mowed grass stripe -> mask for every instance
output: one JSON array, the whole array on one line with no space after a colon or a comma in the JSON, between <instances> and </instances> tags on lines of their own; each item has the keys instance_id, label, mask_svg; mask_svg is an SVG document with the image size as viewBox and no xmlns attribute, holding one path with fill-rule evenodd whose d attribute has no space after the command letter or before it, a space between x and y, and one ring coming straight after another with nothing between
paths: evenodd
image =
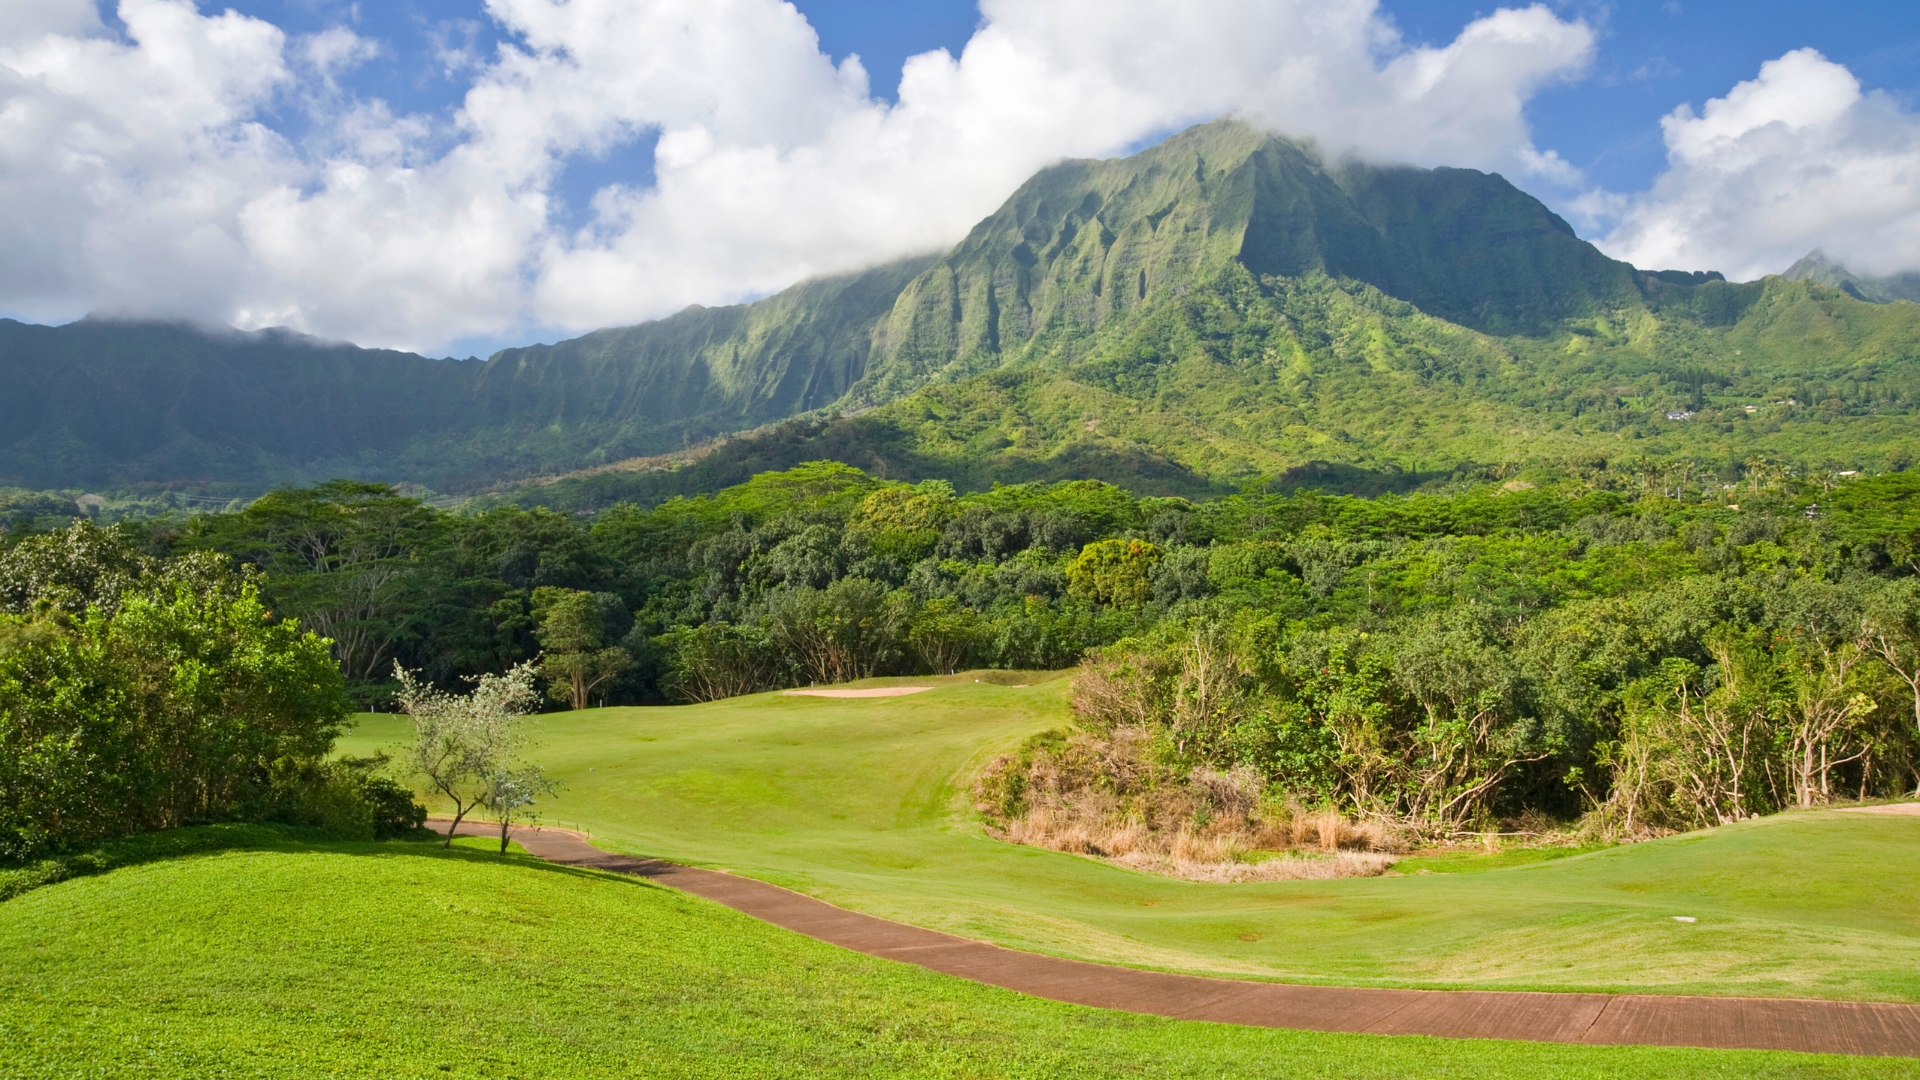
<instances>
[{"instance_id":1,"label":"mowed grass stripe","mask_svg":"<svg viewBox=\"0 0 1920 1080\"><path fill-rule=\"evenodd\" d=\"M1010 846L983 835L968 804L963 784L988 756L1065 719L1065 679L1012 689L962 677L910 697L844 700L765 695L687 707L594 710L546 716L540 757L566 786L548 808L552 819L589 828L600 846L759 877L855 910L1022 950L1175 971L1339 985L1622 992L1920 1001L1920 818L1828 813L1795 814L1654 842L1479 873L1454 872L1379 879L1217 885L1171 881L1068 855ZM342 745L352 752L369 752L403 737L405 718L373 717Z\"/></svg>"},{"instance_id":2,"label":"mowed grass stripe","mask_svg":"<svg viewBox=\"0 0 1920 1080\"><path fill-rule=\"evenodd\" d=\"M0 1073L10 1077L122 1076L659 1077L1868 1077L1911 1076L1913 1062L1773 1053L1569 1046L1397 1037L1320 1035L1168 1020L1059 1005L849 953L645 882L542 864L532 859L403 843L260 849L175 858L40 888L0 905Z\"/></svg>"}]
</instances>

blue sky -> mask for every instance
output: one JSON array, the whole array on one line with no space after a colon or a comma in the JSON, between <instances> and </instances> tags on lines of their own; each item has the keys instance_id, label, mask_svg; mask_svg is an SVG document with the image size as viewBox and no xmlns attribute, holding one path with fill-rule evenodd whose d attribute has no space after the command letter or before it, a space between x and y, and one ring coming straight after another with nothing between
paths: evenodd
<instances>
[{"instance_id":1,"label":"blue sky","mask_svg":"<svg viewBox=\"0 0 1920 1080\"><path fill-rule=\"evenodd\" d=\"M1589 77L1545 91L1527 109L1539 146L1554 149L1609 190L1644 189L1665 164L1658 120L1682 102L1700 104L1753 75L1763 61L1809 46L1851 69L1868 89L1884 89L1911 104L1920 97L1920 2L1882 0L1636 0L1624 3L1561 3L1552 5L1563 14L1582 17L1600 30L1599 56ZM836 56L859 53L872 73L876 92L892 93L905 57L937 46L959 51L978 21L975 5L964 0L810 0L797 4L819 31L823 49ZM1388 1L1382 5L1411 44L1445 45L1464 25L1500 6L1457 0Z\"/></svg>"},{"instance_id":2,"label":"blue sky","mask_svg":"<svg viewBox=\"0 0 1920 1080\"><path fill-rule=\"evenodd\" d=\"M1541 91L1526 109L1539 146L1554 150L1608 191L1645 189L1666 163L1659 120L1681 103L1701 104L1754 75L1761 62L1807 46L1850 68L1866 88L1884 90L1911 106L1920 98L1920 3L1877 0L1635 0L1623 3L1561 3L1553 5L1563 16L1583 18L1599 31L1598 55L1589 76ZM444 74L433 57L451 44L484 56L502 39L477 0L397 0L387 3L340 0L241 0L230 6L296 32L345 23L388 46L391 53L350 73L344 83L360 95L384 97L403 109L432 111L456 109L467 87L464 80ZM976 3L966 0L798 0L797 6L818 33L822 50L836 59L858 53L870 75L875 95L890 100L896 92L902 64L909 56L942 47L958 55L980 22ZM1466 24L1499 6L1458 0L1399 1L1381 5L1411 44L1446 45ZM582 158L570 168L561 189L570 207L578 208L607 182L650 178L651 146L641 142L601 158ZM301 118L284 116L281 125L297 132Z\"/></svg>"},{"instance_id":3,"label":"blue sky","mask_svg":"<svg viewBox=\"0 0 1920 1080\"><path fill-rule=\"evenodd\" d=\"M1498 7L1461 0L994 0L798 0L798 15L775 0L495 0L163 0L32 0L0 22L0 221L0 314L53 323L95 312L301 329L322 336L432 351L475 352L764 295L799 280L950 245L1037 169L1062 157L1116 155L1230 110L1339 156L1496 170L1553 206L1607 253L1649 268L1718 269L1741 281L1776 272L1817 246L1864 274L1920 269L1920 2L1669 0ZM839 64L857 53L868 76L867 97ZM916 83L900 94L903 63L918 55Z\"/></svg>"}]
</instances>

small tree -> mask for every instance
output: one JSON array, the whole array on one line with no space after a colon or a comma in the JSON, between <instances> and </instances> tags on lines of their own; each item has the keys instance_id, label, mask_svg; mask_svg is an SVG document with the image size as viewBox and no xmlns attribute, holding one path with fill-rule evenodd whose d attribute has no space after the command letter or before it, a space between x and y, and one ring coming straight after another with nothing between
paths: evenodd
<instances>
[{"instance_id":1,"label":"small tree","mask_svg":"<svg viewBox=\"0 0 1920 1080\"><path fill-rule=\"evenodd\" d=\"M1800 807L1806 808L1830 798L1830 775L1836 767L1858 760L1870 752L1871 744L1858 737L1859 730L1878 704L1870 694L1862 693L1868 655L1852 641L1830 646L1816 640L1796 641L1779 650L1785 677L1787 764Z\"/></svg>"},{"instance_id":2,"label":"small tree","mask_svg":"<svg viewBox=\"0 0 1920 1080\"><path fill-rule=\"evenodd\" d=\"M605 604L601 596L584 591L542 587L533 592L533 613L536 625L535 634L544 651L538 672L549 681L549 695L555 700L568 702L572 709L588 708L592 689L633 667L633 658L624 648L607 643Z\"/></svg>"},{"instance_id":3,"label":"small tree","mask_svg":"<svg viewBox=\"0 0 1920 1080\"><path fill-rule=\"evenodd\" d=\"M851 576L834 582L827 589L785 588L770 593L765 600L765 623L769 644L782 653L800 677L825 684L870 677L896 657L907 615L905 594L890 593L882 583Z\"/></svg>"},{"instance_id":4,"label":"small tree","mask_svg":"<svg viewBox=\"0 0 1920 1080\"><path fill-rule=\"evenodd\" d=\"M662 685L670 694L690 702L704 702L751 693L775 685L776 670L770 658L764 630L757 625L735 626L717 619L698 626L677 628L657 640L668 656L668 670Z\"/></svg>"},{"instance_id":5,"label":"small tree","mask_svg":"<svg viewBox=\"0 0 1920 1080\"><path fill-rule=\"evenodd\" d=\"M524 719L538 703L532 663L517 665L502 675L481 675L471 692L464 695L448 694L419 681L416 674L396 665L395 672L401 687L399 702L416 727L411 765L454 804L454 819L447 836L447 847L463 817L496 796L500 776L521 768L517 760L526 738Z\"/></svg>"},{"instance_id":6,"label":"small tree","mask_svg":"<svg viewBox=\"0 0 1920 1080\"><path fill-rule=\"evenodd\" d=\"M529 810L540 795L552 795L558 787L538 766L510 766L496 769L484 775L480 803L499 820L500 828L500 852L507 853L510 827L513 819L534 819L538 814Z\"/></svg>"}]
</instances>

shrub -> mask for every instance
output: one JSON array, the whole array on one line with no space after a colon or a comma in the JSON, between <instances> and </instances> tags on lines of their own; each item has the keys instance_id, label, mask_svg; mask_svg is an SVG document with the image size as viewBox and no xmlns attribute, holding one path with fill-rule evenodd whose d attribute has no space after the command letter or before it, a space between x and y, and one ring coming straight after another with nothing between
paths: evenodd
<instances>
[{"instance_id":1,"label":"shrub","mask_svg":"<svg viewBox=\"0 0 1920 1080\"><path fill-rule=\"evenodd\" d=\"M323 759L349 713L343 680L324 640L291 622L274 622L251 583L198 556L162 565L130 556L125 541L83 524L63 540L16 548L0 571L0 593L19 614L0 615L0 859L21 860L130 833L204 822L271 816L289 801L286 786Z\"/></svg>"},{"instance_id":2,"label":"shrub","mask_svg":"<svg viewBox=\"0 0 1920 1080\"><path fill-rule=\"evenodd\" d=\"M1105 858L1126 866L1196 880L1268 880L1376 875L1406 846L1397 831L1382 821L1354 822L1330 807L1312 813L1293 803L1269 799L1264 777L1250 766L1182 768L1171 763L1171 747L1148 727L1120 726L1099 733L1051 731L1030 739L1014 753L995 758L975 781L974 800L991 833L1010 842ZM1274 859L1256 855L1310 848Z\"/></svg>"}]
</instances>

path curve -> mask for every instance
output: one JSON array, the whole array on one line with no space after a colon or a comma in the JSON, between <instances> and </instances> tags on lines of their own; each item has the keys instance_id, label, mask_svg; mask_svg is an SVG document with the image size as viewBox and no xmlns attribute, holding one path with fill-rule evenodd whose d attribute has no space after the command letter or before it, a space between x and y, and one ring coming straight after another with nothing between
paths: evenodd
<instances>
[{"instance_id":1,"label":"path curve","mask_svg":"<svg viewBox=\"0 0 1920 1080\"><path fill-rule=\"evenodd\" d=\"M850 950L1056 1001L1177 1018L1301 1030L1622 1045L1648 1045L1920 1057L1920 1005L1815 1000L1489 991L1444 991L1310 986L1172 974L1026 953L854 912L757 879L602 851L574 830L517 827L511 836L531 854L547 861L645 877L785 928ZM497 823L462 821L458 835L499 836ZM447 819L433 819L428 824L444 833Z\"/></svg>"}]
</instances>

